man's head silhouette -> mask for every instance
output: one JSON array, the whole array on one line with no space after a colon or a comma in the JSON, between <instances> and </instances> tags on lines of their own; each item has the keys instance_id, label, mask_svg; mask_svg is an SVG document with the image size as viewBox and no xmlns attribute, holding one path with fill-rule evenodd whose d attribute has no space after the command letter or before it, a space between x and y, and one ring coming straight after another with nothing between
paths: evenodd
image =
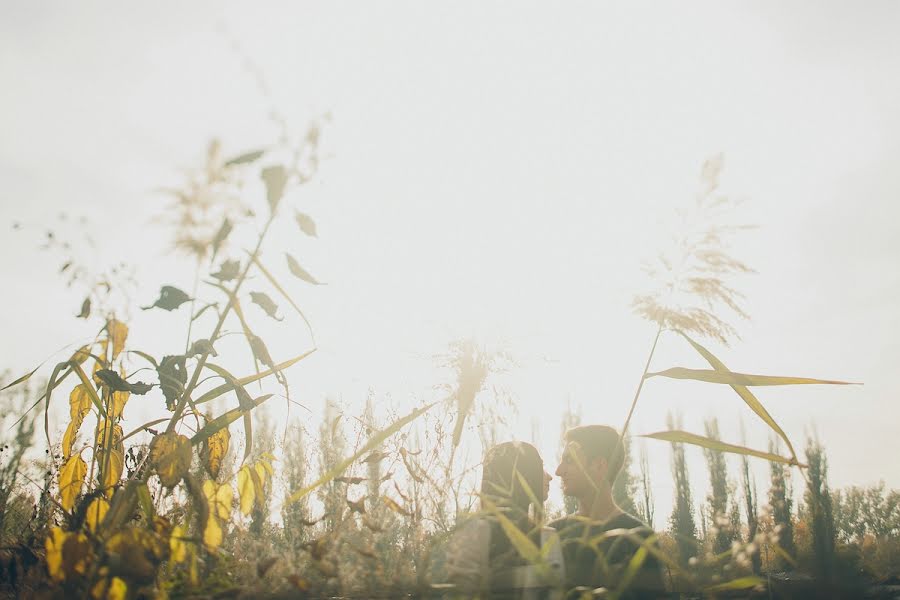
<instances>
[{"instance_id":1,"label":"man's head silhouette","mask_svg":"<svg viewBox=\"0 0 900 600\"><path fill-rule=\"evenodd\" d=\"M610 494L612 485L622 468L624 459L624 449L619 434L614 428L603 425L585 425L569 429L564 435L565 447L561 462L555 473L560 477L563 493L577 498L580 504L593 504L593 499L599 495L606 496Z\"/></svg>"}]
</instances>

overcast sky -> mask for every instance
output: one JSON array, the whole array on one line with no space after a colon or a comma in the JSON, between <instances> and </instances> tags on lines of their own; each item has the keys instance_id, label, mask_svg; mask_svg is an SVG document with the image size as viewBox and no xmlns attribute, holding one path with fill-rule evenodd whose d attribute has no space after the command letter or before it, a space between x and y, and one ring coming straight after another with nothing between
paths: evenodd
<instances>
[{"instance_id":1,"label":"overcast sky","mask_svg":"<svg viewBox=\"0 0 900 600\"><path fill-rule=\"evenodd\" d=\"M640 261L654 255L669 215L692 200L703 160L724 152L723 193L743 201L741 218L759 228L741 234L731 250L758 272L735 282L752 320L736 323L742 339L728 347L709 345L734 370L862 381L864 387L762 389L758 395L798 445L814 429L827 445L833 486L900 481L897 456L900 258L900 85L900 4L893 2L502 3L457 1L442 3L157 3L140 6L103 3L6 2L0 12L0 281L4 283L0 367L25 372L59 347L94 335L99 323L75 320L84 291L66 289L56 273L61 256L37 250L45 226L75 237L85 230L98 241L91 259L99 266L123 260L138 265L138 304L150 304L163 283L191 289L192 269L166 248L171 232L153 221L167 205L155 189L180 182L181 169L201 165L208 140L217 136L229 154L271 144L279 134L268 112L284 114L289 132L300 136L310 120L328 112L322 172L296 202L318 222L319 239L304 238L290 222L274 230L263 255L291 251L328 287L292 286L316 329L320 351L290 373L296 398L318 412L325 393L357 402L370 386L399 406L429 396L436 375L430 357L456 338L472 335L517 355L521 366L503 378L520 410L509 434L529 438L535 420L546 461L555 460L560 412L568 397L588 421L622 423L655 329L630 313L629 301L641 284ZM766 448L767 431L727 388L654 380L647 385L635 418L634 433L662 430L667 410L682 412L686 429L702 433L703 418L718 415L725 437L737 442L743 417L749 445ZM138 311L132 315L130 343L158 355L176 353L183 342L185 315ZM296 321L273 325L258 311L252 313L277 358L293 356L310 345ZM667 447L650 443L659 514L667 512L671 494ZM705 366L674 337L664 338L653 367ZM691 476L701 488L706 480L696 451Z\"/></svg>"}]
</instances>

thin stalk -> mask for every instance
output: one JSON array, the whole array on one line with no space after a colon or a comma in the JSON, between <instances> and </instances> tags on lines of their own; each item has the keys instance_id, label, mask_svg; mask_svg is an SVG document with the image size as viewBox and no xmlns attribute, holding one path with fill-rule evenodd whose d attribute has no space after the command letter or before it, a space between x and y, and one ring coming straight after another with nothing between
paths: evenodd
<instances>
[{"instance_id":1,"label":"thin stalk","mask_svg":"<svg viewBox=\"0 0 900 600\"><path fill-rule=\"evenodd\" d=\"M210 338L211 344L215 342L224 324L226 318L233 307L234 300L249 271L250 267L255 261L269 228L275 217L274 211L272 211L258 239L256 246L237 281L234 289L229 296L229 300L222 312ZM188 399L198 383L201 371L204 367L209 355L209 348L201 354L190 381L182 394L166 429L166 433L173 432L183 413Z\"/></svg>"},{"instance_id":2,"label":"thin stalk","mask_svg":"<svg viewBox=\"0 0 900 600\"><path fill-rule=\"evenodd\" d=\"M200 263L200 259L198 256L195 267L193 286L191 296L191 300L189 316L189 321L185 346L185 353L186 355L190 347L192 328L194 318L193 318L199 281Z\"/></svg>"},{"instance_id":3,"label":"thin stalk","mask_svg":"<svg viewBox=\"0 0 900 600\"><path fill-rule=\"evenodd\" d=\"M663 329L661 324L656 334L641 377L634 395L632 403L625 421L620 434L620 442L624 443L624 438L631 420L642 389L643 384L645 380L660 336Z\"/></svg>"}]
</instances>

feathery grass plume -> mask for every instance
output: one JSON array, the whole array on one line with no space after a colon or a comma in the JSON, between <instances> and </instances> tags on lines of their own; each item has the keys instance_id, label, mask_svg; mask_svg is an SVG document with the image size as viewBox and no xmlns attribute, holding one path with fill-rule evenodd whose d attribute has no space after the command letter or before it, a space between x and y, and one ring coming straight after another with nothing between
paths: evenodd
<instances>
[{"instance_id":1,"label":"feathery grass plume","mask_svg":"<svg viewBox=\"0 0 900 600\"><path fill-rule=\"evenodd\" d=\"M631 304L635 313L665 329L675 329L714 339L726 345L731 338L738 338L737 331L721 314L724 307L741 318L749 318L740 305L743 296L726 281L734 275L754 272L746 264L730 255L726 241L730 235L753 226L729 223L730 214L736 206L735 202L719 193L719 178L724 165L724 157L720 154L705 161L701 173L701 187L692 206L676 211L680 229L672 238L670 248L644 264L644 270L651 280L650 291L636 296Z\"/></svg>"}]
</instances>

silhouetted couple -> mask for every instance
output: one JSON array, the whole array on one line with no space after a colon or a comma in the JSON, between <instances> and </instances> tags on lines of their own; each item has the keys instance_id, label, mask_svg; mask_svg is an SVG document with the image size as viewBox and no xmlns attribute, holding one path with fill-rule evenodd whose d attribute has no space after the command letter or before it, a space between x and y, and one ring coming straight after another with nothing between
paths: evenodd
<instances>
[{"instance_id":1,"label":"silhouetted couple","mask_svg":"<svg viewBox=\"0 0 900 600\"><path fill-rule=\"evenodd\" d=\"M543 526L543 507L552 477L545 471L540 455L532 445L524 442L506 442L488 450L483 467L480 512L461 525L448 544L448 578L462 591L499 598L533 599L566 597L574 588L595 589L626 589L625 598L656 598L664 593L660 565L653 553L640 548L654 544L651 528L623 510L614 501L612 488L624 462L624 448L616 429L598 424L569 429L563 437L566 445L556 473L560 478L563 494L577 499L578 511Z\"/></svg>"}]
</instances>

